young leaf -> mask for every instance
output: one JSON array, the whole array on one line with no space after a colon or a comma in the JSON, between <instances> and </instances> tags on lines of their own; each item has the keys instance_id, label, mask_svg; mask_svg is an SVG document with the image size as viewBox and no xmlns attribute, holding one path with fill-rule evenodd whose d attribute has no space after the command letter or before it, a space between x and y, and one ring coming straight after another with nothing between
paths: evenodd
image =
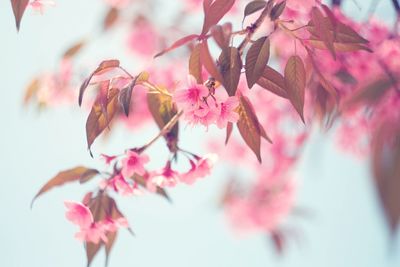
<instances>
[{"instance_id":1,"label":"young leaf","mask_svg":"<svg viewBox=\"0 0 400 267\"><path fill-rule=\"evenodd\" d=\"M191 41L199 37L199 36L195 34L191 34L191 35L186 36L180 39L175 42L169 47L158 53L153 57L156 58L170 51L182 46Z\"/></svg>"},{"instance_id":2,"label":"young leaf","mask_svg":"<svg viewBox=\"0 0 400 267\"><path fill-rule=\"evenodd\" d=\"M86 183L86 182L90 180L94 177L99 174L99 171L95 169L88 169L87 171L82 174L79 180L80 184Z\"/></svg>"},{"instance_id":3,"label":"young leaf","mask_svg":"<svg viewBox=\"0 0 400 267\"><path fill-rule=\"evenodd\" d=\"M222 83L228 93L229 96L235 96L240 77L242 67L242 63L240 53L236 47L229 47L223 50L219 58L219 62L220 72L222 76Z\"/></svg>"},{"instance_id":4,"label":"young leaf","mask_svg":"<svg viewBox=\"0 0 400 267\"><path fill-rule=\"evenodd\" d=\"M252 105L248 98L244 96L240 96L239 115L239 121L237 122L237 126L242 137L245 142L249 147L255 154L259 162L261 163L261 153L260 149L261 143L261 136L263 135L264 138L269 139L266 134L259 122Z\"/></svg>"},{"instance_id":5,"label":"young leaf","mask_svg":"<svg viewBox=\"0 0 400 267\"><path fill-rule=\"evenodd\" d=\"M259 79L262 75L267 64L269 59L270 49L270 42L268 37L262 37L255 41L249 49L246 55L245 64L245 71L248 87L251 88Z\"/></svg>"},{"instance_id":6,"label":"young leaf","mask_svg":"<svg viewBox=\"0 0 400 267\"><path fill-rule=\"evenodd\" d=\"M15 19L17 30L19 31L22 18L26 8L29 3L29 0L11 0L11 3Z\"/></svg>"},{"instance_id":7,"label":"young leaf","mask_svg":"<svg viewBox=\"0 0 400 267\"><path fill-rule=\"evenodd\" d=\"M226 145L227 145L233 130L233 124L232 122L228 122L226 130L225 146Z\"/></svg>"},{"instance_id":8,"label":"young leaf","mask_svg":"<svg viewBox=\"0 0 400 267\"><path fill-rule=\"evenodd\" d=\"M232 24L230 23L226 23L223 25L216 25L211 28L211 34L218 45L221 49L224 49L228 47L230 42L232 30Z\"/></svg>"},{"instance_id":9,"label":"young leaf","mask_svg":"<svg viewBox=\"0 0 400 267\"><path fill-rule=\"evenodd\" d=\"M279 18L279 17L283 12L286 6L286 0L283 1L277 4L271 9L270 16L271 20L273 21Z\"/></svg>"},{"instance_id":10,"label":"young leaf","mask_svg":"<svg viewBox=\"0 0 400 267\"><path fill-rule=\"evenodd\" d=\"M202 30L200 36L205 36L208 32L212 26L216 25L230 9L231 9L235 2L235 0L215 0L213 1L207 1L207 4L204 5L205 15Z\"/></svg>"},{"instance_id":11,"label":"young leaf","mask_svg":"<svg viewBox=\"0 0 400 267\"><path fill-rule=\"evenodd\" d=\"M176 115L177 109L175 105L172 101L172 99L169 95L165 95L155 91L150 91L147 95L147 101L149 109L154 119L160 130ZM163 137L166 139L168 147L174 154L177 150L177 144L179 132L179 123L176 123L170 132L169 132Z\"/></svg>"},{"instance_id":12,"label":"young leaf","mask_svg":"<svg viewBox=\"0 0 400 267\"><path fill-rule=\"evenodd\" d=\"M65 59L74 57L75 55L81 51L84 46L85 46L86 42L85 40L81 40L72 46L64 52L63 57Z\"/></svg>"},{"instance_id":13,"label":"young leaf","mask_svg":"<svg viewBox=\"0 0 400 267\"><path fill-rule=\"evenodd\" d=\"M149 76L150 75L146 72L142 72L137 76L124 88L120 91L118 99L121 106L126 116L129 116L130 106L132 94L133 89L139 81L140 82L147 81Z\"/></svg>"},{"instance_id":14,"label":"young leaf","mask_svg":"<svg viewBox=\"0 0 400 267\"><path fill-rule=\"evenodd\" d=\"M31 205L32 206L34 202L39 196L55 187L60 186L66 183L71 182L78 181L89 174L90 173L94 175L95 175L99 172L97 170L88 168L81 166L79 166L74 168L59 172L59 173L48 181L39 191L32 200Z\"/></svg>"},{"instance_id":15,"label":"young leaf","mask_svg":"<svg viewBox=\"0 0 400 267\"><path fill-rule=\"evenodd\" d=\"M97 254L103 245L103 242L100 242L97 244L90 242L85 242L85 247L87 259L87 267L89 267L91 264L94 258Z\"/></svg>"},{"instance_id":16,"label":"young leaf","mask_svg":"<svg viewBox=\"0 0 400 267\"><path fill-rule=\"evenodd\" d=\"M105 31L109 29L113 26L114 26L117 21L119 17L119 11L117 8L113 7L111 7L108 11L105 17L104 16L103 25L103 30L105 30Z\"/></svg>"},{"instance_id":17,"label":"young leaf","mask_svg":"<svg viewBox=\"0 0 400 267\"><path fill-rule=\"evenodd\" d=\"M398 227L400 220L400 194L398 194L398 189L400 186L400 134L399 136L400 127L391 121L388 120L381 123L380 127L377 127L372 140L372 165L375 183L392 234L394 234Z\"/></svg>"},{"instance_id":18,"label":"young leaf","mask_svg":"<svg viewBox=\"0 0 400 267\"><path fill-rule=\"evenodd\" d=\"M288 98L285 82L284 78L280 73L268 66L266 66L262 75L259 79L258 78L257 84L263 88L279 96L284 98Z\"/></svg>"},{"instance_id":19,"label":"young leaf","mask_svg":"<svg viewBox=\"0 0 400 267\"><path fill-rule=\"evenodd\" d=\"M112 60L106 60L101 62L94 72L91 73L89 77L85 79L81 86L79 91L79 95L78 100L79 106L81 106L83 98L83 95L91 80L93 76L103 74L103 73L112 69L117 68L121 65L120 64L119 60L114 60L116 59Z\"/></svg>"},{"instance_id":20,"label":"young leaf","mask_svg":"<svg viewBox=\"0 0 400 267\"><path fill-rule=\"evenodd\" d=\"M294 107L300 116L303 122L305 122L303 113L306 81L306 75L305 68L303 62L299 56L291 56L288 61L286 65L284 73L285 85L287 91L288 97Z\"/></svg>"},{"instance_id":21,"label":"young leaf","mask_svg":"<svg viewBox=\"0 0 400 267\"><path fill-rule=\"evenodd\" d=\"M111 121L115 115L119 111L118 98L118 89L111 89L108 93L106 101L107 101L106 107L101 104L98 100L93 104L92 108L87 120L86 125L86 129L87 141L89 152L91 146L96 138L102 133L104 129L108 127Z\"/></svg>"},{"instance_id":22,"label":"young leaf","mask_svg":"<svg viewBox=\"0 0 400 267\"><path fill-rule=\"evenodd\" d=\"M190 56L189 61L189 72L196 80L198 84L202 84L203 83L202 74L202 67L200 58L200 54L201 44L197 44L193 49Z\"/></svg>"},{"instance_id":23,"label":"young leaf","mask_svg":"<svg viewBox=\"0 0 400 267\"><path fill-rule=\"evenodd\" d=\"M267 2L263 0L254 0L250 2L246 5L244 12L244 16L242 22L243 23L246 17L266 7Z\"/></svg>"},{"instance_id":24,"label":"young leaf","mask_svg":"<svg viewBox=\"0 0 400 267\"><path fill-rule=\"evenodd\" d=\"M105 255L106 253L105 262L105 267L109 266L108 265L109 259L110 254L117 237L117 231L113 232L109 232L107 235L108 242L104 245L105 247Z\"/></svg>"},{"instance_id":25,"label":"young leaf","mask_svg":"<svg viewBox=\"0 0 400 267\"><path fill-rule=\"evenodd\" d=\"M223 82L223 78L222 78L221 74L217 68L213 59L211 55L208 47L207 40L206 40L202 42L200 48L200 59L202 64L211 76L221 83Z\"/></svg>"},{"instance_id":26,"label":"young leaf","mask_svg":"<svg viewBox=\"0 0 400 267\"><path fill-rule=\"evenodd\" d=\"M334 41L334 36L332 32L329 30L333 28L331 24L330 20L325 18L321 12L317 7L313 7L311 11L311 18L315 28L316 32L316 33L319 38L325 45L328 49L332 55L334 59L336 59L336 55L333 43Z\"/></svg>"}]
</instances>

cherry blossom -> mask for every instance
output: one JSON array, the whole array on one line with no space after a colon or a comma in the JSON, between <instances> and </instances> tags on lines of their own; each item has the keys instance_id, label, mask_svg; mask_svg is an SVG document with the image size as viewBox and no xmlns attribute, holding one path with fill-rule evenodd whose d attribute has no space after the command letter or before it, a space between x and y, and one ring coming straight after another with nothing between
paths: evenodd
<instances>
[{"instance_id":1,"label":"cherry blossom","mask_svg":"<svg viewBox=\"0 0 400 267\"><path fill-rule=\"evenodd\" d=\"M188 75L188 87L184 89L182 89L175 91L173 96L174 102L175 102L180 106L185 109L186 108L191 110L196 108L202 102L203 98L207 97L209 94L209 89L205 86L201 84L197 84L196 80L192 75Z\"/></svg>"},{"instance_id":2,"label":"cherry blossom","mask_svg":"<svg viewBox=\"0 0 400 267\"><path fill-rule=\"evenodd\" d=\"M191 160L190 162L191 166L191 169L187 172L180 175L180 181L189 185L193 184L197 179L202 178L210 174L211 170L214 166L215 163L217 162L218 158L217 154L207 154L202 157L197 158L196 162Z\"/></svg>"},{"instance_id":3,"label":"cherry blossom","mask_svg":"<svg viewBox=\"0 0 400 267\"><path fill-rule=\"evenodd\" d=\"M125 158L122 159L122 170L121 170L123 177L127 177L128 178L132 176L136 173L139 175L144 175L146 171L144 167L145 164L149 162L149 157L146 155L141 155L134 151L130 150L126 152Z\"/></svg>"},{"instance_id":4,"label":"cherry blossom","mask_svg":"<svg viewBox=\"0 0 400 267\"><path fill-rule=\"evenodd\" d=\"M33 1L29 3L29 4L34 11L38 13L43 14L46 6L55 6L55 1L49 0L33 0Z\"/></svg>"}]
</instances>

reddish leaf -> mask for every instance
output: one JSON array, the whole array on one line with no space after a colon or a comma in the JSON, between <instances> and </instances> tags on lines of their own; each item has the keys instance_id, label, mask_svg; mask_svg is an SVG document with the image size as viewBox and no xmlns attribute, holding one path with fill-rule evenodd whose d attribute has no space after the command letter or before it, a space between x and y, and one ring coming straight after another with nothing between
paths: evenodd
<instances>
[{"instance_id":1,"label":"reddish leaf","mask_svg":"<svg viewBox=\"0 0 400 267\"><path fill-rule=\"evenodd\" d=\"M180 39L175 42L169 47L158 53L154 56L154 58L158 57L168 52L186 44L187 43L199 37L199 36L195 34L191 34L191 35L186 36Z\"/></svg>"},{"instance_id":2,"label":"reddish leaf","mask_svg":"<svg viewBox=\"0 0 400 267\"><path fill-rule=\"evenodd\" d=\"M113 232L109 232L107 235L108 242L105 245L105 255L106 253L105 265L106 267L108 266L109 258L110 254L117 237L117 231Z\"/></svg>"},{"instance_id":3,"label":"reddish leaf","mask_svg":"<svg viewBox=\"0 0 400 267\"><path fill-rule=\"evenodd\" d=\"M237 124L239 131L244 141L255 154L259 162L261 163L261 153L260 149L261 143L261 136L267 137L265 132L259 122L252 105L248 98L244 96L240 96L239 116L239 120Z\"/></svg>"},{"instance_id":4,"label":"reddish leaf","mask_svg":"<svg viewBox=\"0 0 400 267\"><path fill-rule=\"evenodd\" d=\"M11 3L15 19L17 30L19 31L22 18L26 8L29 2L29 0L11 0Z\"/></svg>"},{"instance_id":5,"label":"reddish leaf","mask_svg":"<svg viewBox=\"0 0 400 267\"><path fill-rule=\"evenodd\" d=\"M83 98L83 95L91 80L94 75L98 75L103 74L103 73L112 69L117 68L121 65L120 64L119 60L104 60L106 61L102 61L95 71L91 73L91 75L87 78L85 79L81 86L79 91L79 95L78 100L79 106L81 106Z\"/></svg>"},{"instance_id":6,"label":"reddish leaf","mask_svg":"<svg viewBox=\"0 0 400 267\"><path fill-rule=\"evenodd\" d=\"M356 43L338 43L336 42L333 44L335 51L340 52L352 52L362 50L372 53L373 51L367 46L362 44ZM321 41L311 39L306 42L311 46L318 49L327 49L326 45Z\"/></svg>"},{"instance_id":7,"label":"reddish leaf","mask_svg":"<svg viewBox=\"0 0 400 267\"><path fill-rule=\"evenodd\" d=\"M125 88L121 89L121 90L118 97L119 102L126 116L129 116L130 106L133 88L135 87L137 83L141 82L146 81L148 80L149 74L146 72L142 72L132 80Z\"/></svg>"},{"instance_id":8,"label":"reddish leaf","mask_svg":"<svg viewBox=\"0 0 400 267\"><path fill-rule=\"evenodd\" d=\"M202 74L202 67L200 58L200 54L201 44L197 44L193 49L190 56L189 61L189 73L193 76L194 76L198 84L202 84L203 83Z\"/></svg>"},{"instance_id":9,"label":"reddish leaf","mask_svg":"<svg viewBox=\"0 0 400 267\"><path fill-rule=\"evenodd\" d=\"M40 88L40 80L36 78L29 83L29 84L25 90L24 99L23 101L24 105L27 105L36 94Z\"/></svg>"},{"instance_id":10,"label":"reddish leaf","mask_svg":"<svg viewBox=\"0 0 400 267\"><path fill-rule=\"evenodd\" d=\"M160 130L176 115L177 109L173 102L171 96L164 94L162 94L156 91L150 91L147 95L147 101L149 109L154 119ZM179 132L179 123L176 123L172 130L163 137L166 139L168 147L174 154L177 150L177 144Z\"/></svg>"},{"instance_id":11,"label":"reddish leaf","mask_svg":"<svg viewBox=\"0 0 400 267\"><path fill-rule=\"evenodd\" d=\"M268 37L262 37L255 41L249 49L246 55L245 70L248 87L251 88L259 79L263 74L269 59L270 49L270 42Z\"/></svg>"},{"instance_id":12,"label":"reddish leaf","mask_svg":"<svg viewBox=\"0 0 400 267\"><path fill-rule=\"evenodd\" d=\"M385 121L377 128L372 140L372 165L375 182L384 211L392 234L396 231L400 220L400 195L398 191L400 184L400 127L391 121Z\"/></svg>"},{"instance_id":13,"label":"reddish leaf","mask_svg":"<svg viewBox=\"0 0 400 267\"><path fill-rule=\"evenodd\" d=\"M97 244L90 242L85 242L85 247L87 259L87 267L89 267L94 258L97 254L103 245L102 241Z\"/></svg>"},{"instance_id":14,"label":"reddish leaf","mask_svg":"<svg viewBox=\"0 0 400 267\"><path fill-rule=\"evenodd\" d=\"M211 27L217 24L230 9L231 9L235 2L235 0L215 0L213 1L205 1L204 9L205 13L204 21L202 29L201 36L205 36L208 32Z\"/></svg>"},{"instance_id":15,"label":"reddish leaf","mask_svg":"<svg viewBox=\"0 0 400 267\"><path fill-rule=\"evenodd\" d=\"M321 12L317 7L313 7L311 11L311 15L312 21L314 25L316 33L319 38L325 45L328 49L332 55L334 59L336 59L336 55L333 43L334 41L334 36L332 32L329 30L333 28L331 24L330 20L325 18Z\"/></svg>"},{"instance_id":16,"label":"reddish leaf","mask_svg":"<svg viewBox=\"0 0 400 267\"><path fill-rule=\"evenodd\" d=\"M228 93L228 95L233 96L235 95L238 85L240 77L242 67L242 63L240 53L237 48L233 47L229 47L223 50L219 58L219 64L220 72L223 78L222 83Z\"/></svg>"},{"instance_id":17,"label":"reddish leaf","mask_svg":"<svg viewBox=\"0 0 400 267\"><path fill-rule=\"evenodd\" d=\"M99 171L95 169L88 169L87 171L82 174L79 180L79 181L81 184L85 183L90 180L94 177L99 174Z\"/></svg>"},{"instance_id":18,"label":"reddish leaf","mask_svg":"<svg viewBox=\"0 0 400 267\"><path fill-rule=\"evenodd\" d=\"M300 116L304 123L304 117L303 113L306 81L306 74L303 62L299 56L291 56L288 61L285 68L285 73L284 77L285 81L285 86L287 91L288 97L294 107Z\"/></svg>"},{"instance_id":19,"label":"reddish leaf","mask_svg":"<svg viewBox=\"0 0 400 267\"><path fill-rule=\"evenodd\" d=\"M286 0L283 1L277 4L271 9L270 16L271 20L273 21L279 18L279 17L283 12L286 6Z\"/></svg>"},{"instance_id":20,"label":"reddish leaf","mask_svg":"<svg viewBox=\"0 0 400 267\"><path fill-rule=\"evenodd\" d=\"M211 28L211 34L218 45L221 49L224 49L228 47L230 42L232 30L232 24L230 23L226 23L223 25L216 25Z\"/></svg>"},{"instance_id":21,"label":"reddish leaf","mask_svg":"<svg viewBox=\"0 0 400 267\"><path fill-rule=\"evenodd\" d=\"M63 55L63 58L70 58L74 57L77 53L79 53L85 45L86 44L85 40L82 40L78 42L65 51Z\"/></svg>"},{"instance_id":22,"label":"reddish leaf","mask_svg":"<svg viewBox=\"0 0 400 267\"><path fill-rule=\"evenodd\" d=\"M91 146L96 138L102 133L104 129L108 127L115 114L119 111L118 98L118 89L112 89L108 92L107 99L107 104L104 108L97 100L93 105L87 120L86 125L86 129L87 141L89 152Z\"/></svg>"},{"instance_id":23,"label":"reddish leaf","mask_svg":"<svg viewBox=\"0 0 400 267\"><path fill-rule=\"evenodd\" d=\"M232 122L228 122L226 129L226 134L225 145L227 145L233 130L233 124Z\"/></svg>"},{"instance_id":24,"label":"reddish leaf","mask_svg":"<svg viewBox=\"0 0 400 267\"><path fill-rule=\"evenodd\" d=\"M346 110L362 103L370 105L377 103L393 85L393 80L388 77L383 77L385 78L380 78L360 88L347 99L342 105L342 110Z\"/></svg>"},{"instance_id":25,"label":"reddish leaf","mask_svg":"<svg viewBox=\"0 0 400 267\"><path fill-rule=\"evenodd\" d=\"M275 94L284 98L288 98L287 91L285 87L285 80L283 76L280 73L268 66L266 66L262 75L259 79L258 78L257 84L267 90Z\"/></svg>"},{"instance_id":26,"label":"reddish leaf","mask_svg":"<svg viewBox=\"0 0 400 267\"><path fill-rule=\"evenodd\" d=\"M103 29L106 30L110 29L113 25L114 26L118 19L119 15L119 10L113 7L109 9L105 17L104 18L103 25Z\"/></svg>"},{"instance_id":27,"label":"reddish leaf","mask_svg":"<svg viewBox=\"0 0 400 267\"><path fill-rule=\"evenodd\" d=\"M206 40L202 42L200 48L200 59L202 64L211 76L220 82L224 81L221 75L221 74L217 68L213 59L211 56L208 46L207 42Z\"/></svg>"},{"instance_id":28,"label":"reddish leaf","mask_svg":"<svg viewBox=\"0 0 400 267\"><path fill-rule=\"evenodd\" d=\"M242 22L243 23L246 17L266 7L267 2L263 0L254 0L250 2L246 5L244 12L244 16Z\"/></svg>"},{"instance_id":29,"label":"reddish leaf","mask_svg":"<svg viewBox=\"0 0 400 267\"><path fill-rule=\"evenodd\" d=\"M87 168L82 166L80 166L67 170L59 172L59 173L48 181L39 191L32 200L31 205L32 206L35 200L41 195L54 188L55 187L60 186L66 183L71 182L78 181L89 174L90 173L99 172L96 170Z\"/></svg>"}]
</instances>

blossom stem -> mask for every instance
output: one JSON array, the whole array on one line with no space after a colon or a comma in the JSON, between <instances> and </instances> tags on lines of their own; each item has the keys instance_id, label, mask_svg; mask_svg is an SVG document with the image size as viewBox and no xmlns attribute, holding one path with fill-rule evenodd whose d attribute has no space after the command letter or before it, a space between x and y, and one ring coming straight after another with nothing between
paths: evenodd
<instances>
[{"instance_id":1,"label":"blossom stem","mask_svg":"<svg viewBox=\"0 0 400 267\"><path fill-rule=\"evenodd\" d=\"M142 148L141 146L140 152L142 152L152 145L153 144L161 137L165 136L168 132L169 133L179 120L183 113L183 110L181 110L173 116L170 120L161 130L158 134L145 145Z\"/></svg>"}]
</instances>

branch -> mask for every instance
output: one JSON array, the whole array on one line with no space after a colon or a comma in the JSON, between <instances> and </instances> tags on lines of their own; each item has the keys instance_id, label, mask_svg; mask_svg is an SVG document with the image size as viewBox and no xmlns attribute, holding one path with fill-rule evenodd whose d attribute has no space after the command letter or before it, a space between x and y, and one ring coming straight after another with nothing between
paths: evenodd
<instances>
[{"instance_id":1,"label":"branch","mask_svg":"<svg viewBox=\"0 0 400 267\"><path fill-rule=\"evenodd\" d=\"M400 16L400 2L399 4L398 0L392 0L393 5L395 10L396 10L397 16Z\"/></svg>"}]
</instances>

